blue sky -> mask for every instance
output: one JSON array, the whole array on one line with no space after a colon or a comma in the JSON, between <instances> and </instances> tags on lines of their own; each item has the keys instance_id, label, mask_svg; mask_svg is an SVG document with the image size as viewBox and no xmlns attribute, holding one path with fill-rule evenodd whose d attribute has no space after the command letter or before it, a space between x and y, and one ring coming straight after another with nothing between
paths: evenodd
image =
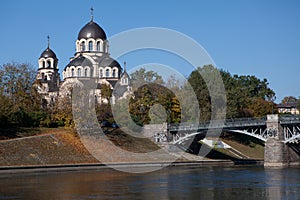
<instances>
[{"instance_id":1,"label":"blue sky","mask_svg":"<svg viewBox=\"0 0 300 200\"><path fill-rule=\"evenodd\" d=\"M2 2L1 6L0 21L1 30L0 35L0 65L11 61L20 62L28 62L37 68L37 60L42 52L47 46L47 35L51 36L51 47L58 56L60 72L68 63L69 59L75 52L75 43L79 31L90 19L90 7L94 6L94 19L105 31L108 37L128 29L146 27L160 27L172 29L188 35L204 47L216 63L217 67L228 71L232 74L245 75L254 75L260 78L267 78L270 83L270 87L276 92L277 102L281 101L283 97L291 95L296 97L300 96L299 78L300 72L300 1L294 0L281 1L275 0L264 1L260 0L211 0L177 1L160 0L144 1L118 1L114 0L104 1L83 0L79 1L21 1L12 0ZM145 62L161 62L159 54L151 53L142 60L140 55L129 55L126 59L129 69ZM171 64L186 76L190 73L184 69L184 62L174 60L169 55L164 58L169 59ZM118 62L123 63L123 58Z\"/></svg>"}]
</instances>

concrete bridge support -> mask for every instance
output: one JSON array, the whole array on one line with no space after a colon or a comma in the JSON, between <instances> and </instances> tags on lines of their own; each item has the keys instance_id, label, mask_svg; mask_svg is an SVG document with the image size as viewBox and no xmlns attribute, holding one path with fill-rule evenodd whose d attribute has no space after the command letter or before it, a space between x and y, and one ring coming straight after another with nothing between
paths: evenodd
<instances>
[{"instance_id":1,"label":"concrete bridge support","mask_svg":"<svg viewBox=\"0 0 300 200\"><path fill-rule=\"evenodd\" d=\"M284 133L283 128L280 124L279 118L278 115L274 114L275 115L268 115L266 124L267 128L267 132L269 136L265 144L264 162L264 166L269 167L277 167L286 166L292 164L299 164L299 155L287 145L283 142L284 140Z\"/></svg>"}]
</instances>

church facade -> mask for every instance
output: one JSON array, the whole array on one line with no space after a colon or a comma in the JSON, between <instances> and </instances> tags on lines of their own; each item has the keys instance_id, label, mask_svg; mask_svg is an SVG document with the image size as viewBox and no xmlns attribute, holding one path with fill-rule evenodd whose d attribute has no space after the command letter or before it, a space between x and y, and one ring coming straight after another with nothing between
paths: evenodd
<instances>
[{"instance_id":1,"label":"church facade","mask_svg":"<svg viewBox=\"0 0 300 200\"><path fill-rule=\"evenodd\" d=\"M93 80L96 81L95 96L96 100L100 103L108 103L106 99L101 97L101 89L104 85L109 86L113 91L116 86L118 87L117 92L114 92L111 98L113 104L115 100L126 97L131 91L129 76L126 71L126 64L124 61L124 70L116 60L110 57L109 50L109 43L105 32L93 19L93 14L90 20L79 32L76 42L76 51L68 64L67 64L62 72L62 80L59 72L58 63L58 59L55 53L50 47L49 36L48 39L48 46L39 57L38 64L39 65L36 79L38 83L38 92L43 96L43 104L52 105L56 99L63 96L70 95L70 90L75 84L80 85L85 81Z\"/></svg>"}]
</instances>

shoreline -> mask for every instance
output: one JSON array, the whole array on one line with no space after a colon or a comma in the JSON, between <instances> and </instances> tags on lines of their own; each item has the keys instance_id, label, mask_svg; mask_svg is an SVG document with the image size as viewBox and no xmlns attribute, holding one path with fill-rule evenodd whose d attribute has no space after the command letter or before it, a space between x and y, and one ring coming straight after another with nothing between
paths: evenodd
<instances>
[{"instance_id":1,"label":"shoreline","mask_svg":"<svg viewBox=\"0 0 300 200\"><path fill-rule=\"evenodd\" d=\"M24 173L41 172L63 172L72 171L89 170L110 169L114 169L114 167L121 168L126 168L161 167L165 167L170 166L174 167L181 166L201 166L199 167L208 166L220 166L224 165L229 166L241 166L245 165L258 166L263 166L263 160L238 160L234 161L228 160L205 160L201 161L190 161L166 162L138 162L132 163L128 162L112 163L102 164L104 163L89 163L67 164L59 164L37 165L29 165L7 166L0 166L0 174Z\"/></svg>"}]
</instances>

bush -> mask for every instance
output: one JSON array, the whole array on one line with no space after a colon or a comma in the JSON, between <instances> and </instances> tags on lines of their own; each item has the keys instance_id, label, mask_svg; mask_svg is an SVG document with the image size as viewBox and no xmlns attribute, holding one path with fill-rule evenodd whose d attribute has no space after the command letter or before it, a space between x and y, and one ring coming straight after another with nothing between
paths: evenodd
<instances>
[{"instance_id":1,"label":"bush","mask_svg":"<svg viewBox=\"0 0 300 200\"><path fill-rule=\"evenodd\" d=\"M31 124L32 122L30 117L28 113L26 112L21 108L20 109L12 113L11 118L11 123L16 125L19 126L31 126Z\"/></svg>"},{"instance_id":2,"label":"bush","mask_svg":"<svg viewBox=\"0 0 300 200\"><path fill-rule=\"evenodd\" d=\"M31 126L36 126L34 127L40 126L42 121L47 118L48 114L46 112L40 111L35 111L37 112L33 112L29 113L30 118L31 122Z\"/></svg>"},{"instance_id":3,"label":"bush","mask_svg":"<svg viewBox=\"0 0 300 200\"><path fill-rule=\"evenodd\" d=\"M7 116L0 114L0 128L7 128L9 125L9 121L7 117Z\"/></svg>"}]
</instances>

